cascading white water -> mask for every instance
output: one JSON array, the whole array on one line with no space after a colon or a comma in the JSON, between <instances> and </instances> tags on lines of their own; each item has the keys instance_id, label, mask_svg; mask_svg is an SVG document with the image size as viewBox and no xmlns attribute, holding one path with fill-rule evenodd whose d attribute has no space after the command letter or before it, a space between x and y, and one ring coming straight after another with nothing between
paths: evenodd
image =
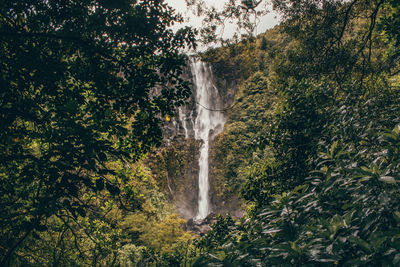
<instances>
[{"instance_id":1,"label":"cascading white water","mask_svg":"<svg viewBox=\"0 0 400 267\"><path fill-rule=\"evenodd\" d=\"M222 108L221 101L217 88L213 85L211 68L205 63L195 59L191 59L191 69L196 90L197 116L194 123L195 140L202 140L203 142L200 149L199 164L199 180L198 211L195 219L203 219L210 213L209 186L209 148L210 138L211 138L222 131L225 121L223 114L217 110Z\"/></svg>"},{"instance_id":2,"label":"cascading white water","mask_svg":"<svg viewBox=\"0 0 400 267\"><path fill-rule=\"evenodd\" d=\"M185 134L185 138L188 138L189 136L187 124L186 120L187 120L186 116L182 109L182 107L179 107L178 111L179 113L179 119L182 123L182 127L184 128Z\"/></svg>"}]
</instances>

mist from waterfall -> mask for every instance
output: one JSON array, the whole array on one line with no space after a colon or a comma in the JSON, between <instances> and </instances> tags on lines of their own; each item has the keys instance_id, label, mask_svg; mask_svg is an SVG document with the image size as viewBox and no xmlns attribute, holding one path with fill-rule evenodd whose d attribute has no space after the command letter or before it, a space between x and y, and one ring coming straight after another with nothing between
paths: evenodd
<instances>
[{"instance_id":1,"label":"mist from waterfall","mask_svg":"<svg viewBox=\"0 0 400 267\"><path fill-rule=\"evenodd\" d=\"M194 124L194 132L196 140L202 140L202 144L200 148L199 165L199 174L198 181L199 185L198 206L198 212L194 219L204 219L210 212L209 183L209 154L210 142L214 136L222 131L225 121L225 119L221 111L217 111L222 108L221 98L216 87L215 86L212 81L212 74L211 67L207 64L199 60L192 58L190 66L193 77L193 82L195 86L196 96L195 94L197 115Z\"/></svg>"}]
</instances>

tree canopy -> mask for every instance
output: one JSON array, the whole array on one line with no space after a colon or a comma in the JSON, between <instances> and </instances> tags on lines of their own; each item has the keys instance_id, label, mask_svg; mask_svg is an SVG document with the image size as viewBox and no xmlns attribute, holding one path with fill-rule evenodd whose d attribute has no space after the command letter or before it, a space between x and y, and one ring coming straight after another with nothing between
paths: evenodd
<instances>
[{"instance_id":1,"label":"tree canopy","mask_svg":"<svg viewBox=\"0 0 400 267\"><path fill-rule=\"evenodd\" d=\"M205 0L186 0L187 5L194 14L202 19L202 26L200 29L200 33L201 41L205 44L219 43L224 45L237 42L244 38L254 38L257 34L257 28L260 24L260 19L271 11L270 2L262 0L236 0L222 1L217 4L223 3L223 7L219 9L213 4L209 5ZM225 36L225 29L227 25L235 26L235 33L231 36Z\"/></svg>"},{"instance_id":2,"label":"tree canopy","mask_svg":"<svg viewBox=\"0 0 400 267\"><path fill-rule=\"evenodd\" d=\"M123 180L114 175L113 167L106 162L117 159L135 161L153 146L159 144L161 139L160 121L167 114L171 114L175 106L182 104L190 93L186 82L180 77L185 60L181 52L186 47L194 47L194 35L189 27L174 32L168 27L182 20L163 0L138 1L124 0L119 1L97 0L72 1L46 0L16 1L6 0L0 4L0 204L0 266L11 264L14 253L26 238L37 232L46 231L48 218L55 215L65 222L68 217L86 216L84 193L106 190L118 200ZM135 199L120 202L124 208L135 209Z\"/></svg>"}]
</instances>

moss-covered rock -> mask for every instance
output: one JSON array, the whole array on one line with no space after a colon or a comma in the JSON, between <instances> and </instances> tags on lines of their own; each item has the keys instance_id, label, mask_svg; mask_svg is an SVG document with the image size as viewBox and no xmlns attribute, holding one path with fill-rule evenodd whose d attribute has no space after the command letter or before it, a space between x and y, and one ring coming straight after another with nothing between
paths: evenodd
<instances>
[{"instance_id":1,"label":"moss-covered rock","mask_svg":"<svg viewBox=\"0 0 400 267\"><path fill-rule=\"evenodd\" d=\"M268 81L266 75L261 72L256 72L241 86L231 109L227 112L229 117L225 125L225 130L214 140L214 148L211 155L211 166L214 203L218 200L226 201L237 195L241 185L244 181L248 171L248 167L271 156L267 149L261 151L258 147L258 142L260 138L264 133L270 119L276 98L274 91L268 85Z\"/></svg>"},{"instance_id":2,"label":"moss-covered rock","mask_svg":"<svg viewBox=\"0 0 400 267\"><path fill-rule=\"evenodd\" d=\"M167 146L161 148L150 155L147 162L156 178L157 181L162 190L168 194L170 202L176 206L177 212L187 219L194 217L197 208L198 182L198 153L200 145L199 141L192 139L186 139L182 136L178 136Z\"/></svg>"}]
</instances>

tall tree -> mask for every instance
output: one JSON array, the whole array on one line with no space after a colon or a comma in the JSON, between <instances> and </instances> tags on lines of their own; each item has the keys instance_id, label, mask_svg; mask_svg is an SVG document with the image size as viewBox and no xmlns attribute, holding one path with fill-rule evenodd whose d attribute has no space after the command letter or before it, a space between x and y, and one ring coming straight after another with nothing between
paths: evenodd
<instances>
[{"instance_id":1,"label":"tall tree","mask_svg":"<svg viewBox=\"0 0 400 267\"><path fill-rule=\"evenodd\" d=\"M182 103L189 94L188 85L180 76L185 59L180 50L194 45L194 35L190 28L181 29L175 33L168 27L182 19L162 0L120 0L116 1L102 0L36 0L22 1L4 0L0 6L0 227L0 266L12 264L13 256L25 239L36 232L46 230L46 220L52 216L85 216L84 203L81 198L83 192L107 189L113 195L118 196L120 179L109 179L113 172L105 162L115 158L136 160L161 140L160 124L162 116L171 113L174 107ZM135 203L124 203L127 208Z\"/></svg>"}]
</instances>

